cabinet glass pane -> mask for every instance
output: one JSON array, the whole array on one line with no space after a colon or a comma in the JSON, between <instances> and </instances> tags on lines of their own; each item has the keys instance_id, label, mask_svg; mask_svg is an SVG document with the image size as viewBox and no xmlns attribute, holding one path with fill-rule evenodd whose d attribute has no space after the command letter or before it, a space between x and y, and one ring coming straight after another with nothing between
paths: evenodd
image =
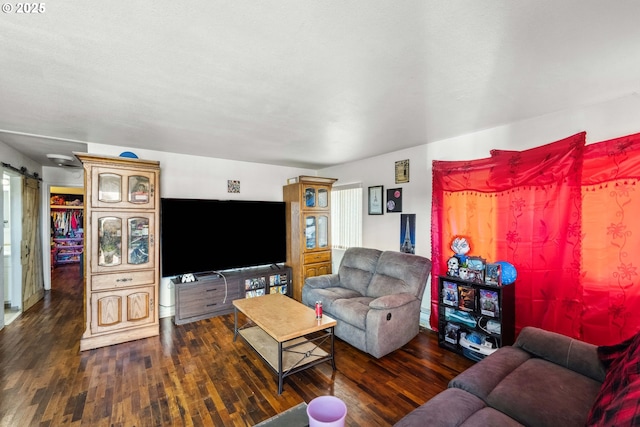
<instances>
[{"instance_id":1,"label":"cabinet glass pane","mask_svg":"<svg viewBox=\"0 0 640 427\"><path fill-rule=\"evenodd\" d=\"M328 216L318 216L318 229L317 233L318 237L318 247L322 248L326 248L328 245Z\"/></svg>"},{"instance_id":2,"label":"cabinet glass pane","mask_svg":"<svg viewBox=\"0 0 640 427\"><path fill-rule=\"evenodd\" d=\"M306 244L306 249L314 249L316 246L316 219L313 215L306 218L305 230Z\"/></svg>"},{"instance_id":3,"label":"cabinet glass pane","mask_svg":"<svg viewBox=\"0 0 640 427\"><path fill-rule=\"evenodd\" d=\"M129 177L128 197L128 201L132 203L148 203L149 201L150 182L148 177L135 175Z\"/></svg>"},{"instance_id":4,"label":"cabinet glass pane","mask_svg":"<svg viewBox=\"0 0 640 427\"><path fill-rule=\"evenodd\" d=\"M121 190L122 186L122 177L119 175L111 173L102 173L98 175L98 200L105 202L120 202L122 199L122 194Z\"/></svg>"},{"instance_id":5,"label":"cabinet glass pane","mask_svg":"<svg viewBox=\"0 0 640 427\"><path fill-rule=\"evenodd\" d=\"M128 221L129 239L128 252L128 264L143 264L149 262L149 218L130 218Z\"/></svg>"},{"instance_id":6,"label":"cabinet glass pane","mask_svg":"<svg viewBox=\"0 0 640 427\"><path fill-rule=\"evenodd\" d=\"M316 190L313 188L306 188L305 191L305 206L308 207L315 207L316 205Z\"/></svg>"},{"instance_id":7,"label":"cabinet glass pane","mask_svg":"<svg viewBox=\"0 0 640 427\"><path fill-rule=\"evenodd\" d=\"M327 189L319 189L318 192L318 207L323 208L327 208L329 203L328 200L328 194L329 194Z\"/></svg>"},{"instance_id":8,"label":"cabinet glass pane","mask_svg":"<svg viewBox=\"0 0 640 427\"><path fill-rule=\"evenodd\" d=\"M120 218L114 217L103 217L98 219L98 264L101 266L113 266L120 265L122 260L121 250L122 246L122 222Z\"/></svg>"}]
</instances>

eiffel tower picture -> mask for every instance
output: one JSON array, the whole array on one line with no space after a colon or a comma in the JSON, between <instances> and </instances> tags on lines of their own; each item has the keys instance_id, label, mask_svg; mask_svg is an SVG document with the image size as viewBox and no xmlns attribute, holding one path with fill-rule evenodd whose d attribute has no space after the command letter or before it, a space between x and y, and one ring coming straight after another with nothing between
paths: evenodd
<instances>
[{"instance_id":1,"label":"eiffel tower picture","mask_svg":"<svg viewBox=\"0 0 640 427\"><path fill-rule=\"evenodd\" d=\"M415 215L403 214L401 219L406 219L406 224L404 228L404 240L401 245L400 252L414 254L415 252L415 246L411 239L411 230L412 232L410 217L411 216L415 217ZM415 219L414 221L415 224Z\"/></svg>"}]
</instances>

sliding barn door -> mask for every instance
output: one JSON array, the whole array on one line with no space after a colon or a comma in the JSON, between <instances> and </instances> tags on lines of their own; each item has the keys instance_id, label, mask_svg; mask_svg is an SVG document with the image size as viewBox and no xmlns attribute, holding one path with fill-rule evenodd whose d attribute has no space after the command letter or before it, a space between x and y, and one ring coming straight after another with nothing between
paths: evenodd
<instances>
[{"instance_id":1,"label":"sliding barn door","mask_svg":"<svg viewBox=\"0 0 640 427\"><path fill-rule=\"evenodd\" d=\"M39 182L35 179L24 177L22 196L23 205L22 228L21 254L22 274L23 304L23 311L26 311L44 296L44 282L42 268L42 258L39 221L40 203L40 197Z\"/></svg>"}]
</instances>

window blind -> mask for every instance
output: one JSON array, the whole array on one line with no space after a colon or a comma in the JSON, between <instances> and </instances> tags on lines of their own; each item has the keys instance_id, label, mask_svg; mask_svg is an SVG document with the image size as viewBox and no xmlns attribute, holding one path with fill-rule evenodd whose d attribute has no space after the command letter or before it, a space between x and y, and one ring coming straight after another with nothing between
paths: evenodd
<instances>
[{"instance_id":1,"label":"window blind","mask_svg":"<svg viewBox=\"0 0 640 427\"><path fill-rule=\"evenodd\" d=\"M336 249L346 249L350 247L358 247L362 245L362 189L359 183L356 185L347 185L333 188L331 194L331 214L332 228L331 233L332 247Z\"/></svg>"}]
</instances>

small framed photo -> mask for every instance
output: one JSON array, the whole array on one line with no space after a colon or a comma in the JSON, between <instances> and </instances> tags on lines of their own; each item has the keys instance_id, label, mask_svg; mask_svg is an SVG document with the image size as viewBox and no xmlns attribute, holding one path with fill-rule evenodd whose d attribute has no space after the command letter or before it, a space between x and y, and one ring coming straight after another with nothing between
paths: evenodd
<instances>
[{"instance_id":1,"label":"small framed photo","mask_svg":"<svg viewBox=\"0 0 640 427\"><path fill-rule=\"evenodd\" d=\"M485 271L485 283L490 285L497 286L501 286L501 265L496 263L487 263Z\"/></svg>"},{"instance_id":2,"label":"small framed photo","mask_svg":"<svg viewBox=\"0 0 640 427\"><path fill-rule=\"evenodd\" d=\"M467 269L467 280L476 283L485 283L485 267L486 263L484 259L480 257L468 257L466 261Z\"/></svg>"},{"instance_id":3,"label":"small framed photo","mask_svg":"<svg viewBox=\"0 0 640 427\"><path fill-rule=\"evenodd\" d=\"M383 196L384 192L383 186L374 186L368 187L368 215L383 215L384 211L383 210L384 203Z\"/></svg>"},{"instance_id":4,"label":"small framed photo","mask_svg":"<svg viewBox=\"0 0 640 427\"><path fill-rule=\"evenodd\" d=\"M386 201L387 213L398 212L402 212L402 188L396 188L394 189L387 189Z\"/></svg>"},{"instance_id":5,"label":"small framed photo","mask_svg":"<svg viewBox=\"0 0 640 427\"><path fill-rule=\"evenodd\" d=\"M240 193L240 181L238 180L229 180L227 181L228 189L228 193Z\"/></svg>"},{"instance_id":6,"label":"small framed photo","mask_svg":"<svg viewBox=\"0 0 640 427\"><path fill-rule=\"evenodd\" d=\"M395 164L395 184L405 183L409 183L409 161L407 158L406 160L396 161Z\"/></svg>"}]
</instances>

